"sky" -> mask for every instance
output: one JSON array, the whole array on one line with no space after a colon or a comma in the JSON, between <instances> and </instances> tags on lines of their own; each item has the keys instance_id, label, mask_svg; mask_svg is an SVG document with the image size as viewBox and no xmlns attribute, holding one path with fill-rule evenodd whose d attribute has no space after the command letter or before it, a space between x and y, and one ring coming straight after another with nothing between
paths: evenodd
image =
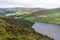
<instances>
[{"instance_id":1,"label":"sky","mask_svg":"<svg viewBox=\"0 0 60 40\"><path fill-rule=\"evenodd\" d=\"M37 7L44 8L49 8L47 9L52 8L60 7L60 0L0 0L0 6L1 8L14 7L24 7L28 8L26 7L31 8Z\"/></svg>"}]
</instances>

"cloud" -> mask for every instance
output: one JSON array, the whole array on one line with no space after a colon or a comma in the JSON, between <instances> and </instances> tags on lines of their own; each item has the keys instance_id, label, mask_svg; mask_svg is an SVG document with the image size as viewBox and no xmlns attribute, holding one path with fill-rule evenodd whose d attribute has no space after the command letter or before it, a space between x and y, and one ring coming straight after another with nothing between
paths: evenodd
<instances>
[{"instance_id":1,"label":"cloud","mask_svg":"<svg viewBox=\"0 0 60 40\"><path fill-rule=\"evenodd\" d=\"M60 0L0 0L0 7L18 7L16 6L25 7L38 7L47 8L51 8L60 7Z\"/></svg>"}]
</instances>

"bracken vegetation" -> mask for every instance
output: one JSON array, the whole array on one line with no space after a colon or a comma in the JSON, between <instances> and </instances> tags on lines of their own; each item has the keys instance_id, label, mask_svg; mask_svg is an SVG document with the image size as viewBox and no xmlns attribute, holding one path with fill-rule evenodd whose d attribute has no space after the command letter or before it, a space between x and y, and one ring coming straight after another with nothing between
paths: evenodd
<instances>
[{"instance_id":1,"label":"bracken vegetation","mask_svg":"<svg viewBox=\"0 0 60 40\"><path fill-rule=\"evenodd\" d=\"M47 36L46 36L34 31L35 30L31 28L27 26L26 25L28 24L23 25L22 22L22 21L17 20L13 18L1 17L0 18L0 40L54 40L54 39ZM24 22L23 21L23 23L24 23Z\"/></svg>"}]
</instances>

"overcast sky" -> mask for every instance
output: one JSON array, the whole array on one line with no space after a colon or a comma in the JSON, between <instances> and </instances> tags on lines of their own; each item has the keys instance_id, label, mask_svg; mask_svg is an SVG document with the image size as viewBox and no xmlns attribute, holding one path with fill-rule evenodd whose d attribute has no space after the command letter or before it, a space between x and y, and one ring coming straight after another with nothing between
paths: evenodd
<instances>
[{"instance_id":1,"label":"overcast sky","mask_svg":"<svg viewBox=\"0 0 60 40\"><path fill-rule=\"evenodd\" d=\"M0 0L0 7L4 7L2 8L7 7L36 7L49 8L53 8L60 7L60 0Z\"/></svg>"}]
</instances>

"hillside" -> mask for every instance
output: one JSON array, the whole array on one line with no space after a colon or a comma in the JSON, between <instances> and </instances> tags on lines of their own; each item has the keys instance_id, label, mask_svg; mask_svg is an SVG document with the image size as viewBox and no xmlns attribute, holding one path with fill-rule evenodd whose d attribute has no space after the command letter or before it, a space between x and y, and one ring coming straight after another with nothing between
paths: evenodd
<instances>
[{"instance_id":1,"label":"hillside","mask_svg":"<svg viewBox=\"0 0 60 40\"><path fill-rule=\"evenodd\" d=\"M31 27L34 23L30 21L27 20L17 19L10 17L0 17L0 18L4 18L2 19L6 21L9 23L17 25L21 24L23 26L27 27ZM8 20L9 20L9 21L8 22ZM11 21L12 21L12 22L11 23Z\"/></svg>"},{"instance_id":2,"label":"hillside","mask_svg":"<svg viewBox=\"0 0 60 40\"><path fill-rule=\"evenodd\" d=\"M20 7L16 7L14 8L0 8L0 13L1 13L5 15L5 14L14 13L18 11L23 11L34 12L40 10L44 10L44 8L28 8Z\"/></svg>"},{"instance_id":3,"label":"hillside","mask_svg":"<svg viewBox=\"0 0 60 40\"><path fill-rule=\"evenodd\" d=\"M29 14L32 15L32 16L24 18L27 20L28 20L36 22L42 22L54 24L60 24L60 9L58 8L54 9L49 9L41 11L35 12L33 13L35 14ZM34 16L33 17L33 15L34 15ZM32 20L30 20L30 19L31 19Z\"/></svg>"},{"instance_id":4,"label":"hillside","mask_svg":"<svg viewBox=\"0 0 60 40\"><path fill-rule=\"evenodd\" d=\"M40 10L36 12L28 13L21 12L23 13L19 12L17 12L15 13L19 15L10 16L12 17L16 17L14 18L21 19L28 20L32 22L42 22L54 24L60 24L60 8L55 8L57 9L52 9Z\"/></svg>"},{"instance_id":5,"label":"hillside","mask_svg":"<svg viewBox=\"0 0 60 40\"><path fill-rule=\"evenodd\" d=\"M55 8L55 9L40 9L38 10L38 8L36 8L36 10L38 10L38 11L31 12L27 9L23 11L17 11L16 13L13 14L12 12L11 14L6 14L5 16L10 16L10 17L13 17L17 19L24 19L24 20L27 20L32 22L45 22L45 23L51 23L51 24L60 24L60 8ZM32 11L32 10L35 10L35 8L33 8L33 9L31 8L30 10ZM31 9L32 9L32 10ZM27 10L27 11L26 11Z\"/></svg>"},{"instance_id":6,"label":"hillside","mask_svg":"<svg viewBox=\"0 0 60 40\"><path fill-rule=\"evenodd\" d=\"M22 21L19 21L13 18L1 17L0 18L0 40L53 40L53 39L49 37L38 33L34 31L35 30L31 28L26 26L23 24L22 25ZM27 24L26 23L26 25L27 25Z\"/></svg>"}]
</instances>

